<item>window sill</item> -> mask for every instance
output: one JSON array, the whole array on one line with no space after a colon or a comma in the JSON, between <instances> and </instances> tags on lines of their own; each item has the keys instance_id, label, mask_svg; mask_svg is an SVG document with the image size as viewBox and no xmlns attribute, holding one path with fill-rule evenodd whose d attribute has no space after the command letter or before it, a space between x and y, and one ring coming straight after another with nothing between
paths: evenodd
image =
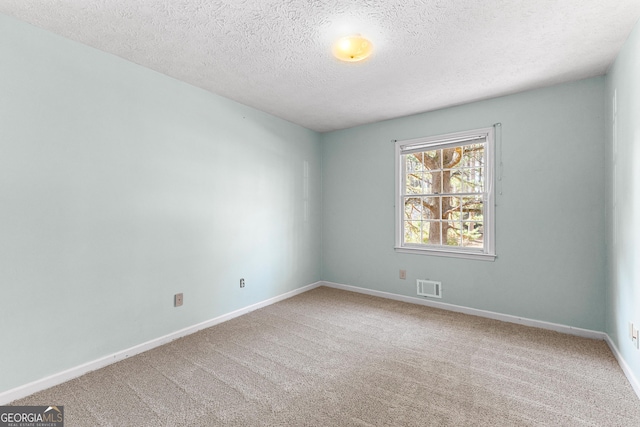
<instances>
[{"instance_id":1,"label":"window sill","mask_svg":"<svg viewBox=\"0 0 640 427\"><path fill-rule=\"evenodd\" d=\"M399 253L405 253L435 256L457 258L490 261L494 261L497 256L494 254L490 254L469 252L455 251L440 250L416 248L398 247L394 247L395 251Z\"/></svg>"}]
</instances>

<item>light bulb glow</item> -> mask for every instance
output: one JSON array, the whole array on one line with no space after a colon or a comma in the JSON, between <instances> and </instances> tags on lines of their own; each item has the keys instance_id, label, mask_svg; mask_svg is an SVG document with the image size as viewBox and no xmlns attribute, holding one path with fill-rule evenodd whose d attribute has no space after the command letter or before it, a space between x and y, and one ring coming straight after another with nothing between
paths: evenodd
<instances>
[{"instance_id":1,"label":"light bulb glow","mask_svg":"<svg viewBox=\"0 0 640 427\"><path fill-rule=\"evenodd\" d=\"M359 35L354 35L350 36L347 36L340 39L334 44L333 51L334 56L342 61L353 62L361 61L369 56L372 52L373 45L369 40Z\"/></svg>"}]
</instances>

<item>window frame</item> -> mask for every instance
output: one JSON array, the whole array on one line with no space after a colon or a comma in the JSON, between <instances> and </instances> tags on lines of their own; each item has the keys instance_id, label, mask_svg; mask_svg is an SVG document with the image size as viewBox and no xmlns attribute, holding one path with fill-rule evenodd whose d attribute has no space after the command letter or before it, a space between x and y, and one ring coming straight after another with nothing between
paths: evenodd
<instances>
[{"instance_id":1,"label":"window frame","mask_svg":"<svg viewBox=\"0 0 640 427\"><path fill-rule=\"evenodd\" d=\"M494 126L466 131L412 139L395 141L395 252L493 261L496 257L495 244L495 134ZM485 149L484 153L485 159L484 192L479 194L483 194L483 223L484 229L483 248L470 248L434 245L404 244L404 205L403 200L406 180L404 156L411 153L467 145L484 138Z\"/></svg>"}]
</instances>

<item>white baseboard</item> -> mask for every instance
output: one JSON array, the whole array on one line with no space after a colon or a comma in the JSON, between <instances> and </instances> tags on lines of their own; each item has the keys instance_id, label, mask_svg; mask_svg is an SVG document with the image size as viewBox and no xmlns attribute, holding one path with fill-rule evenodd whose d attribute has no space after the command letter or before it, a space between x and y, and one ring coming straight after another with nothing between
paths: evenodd
<instances>
[{"instance_id":1,"label":"white baseboard","mask_svg":"<svg viewBox=\"0 0 640 427\"><path fill-rule=\"evenodd\" d=\"M35 381L13 389L0 393L0 405L5 405L16 400L65 382L90 372L96 370L167 343L234 318L305 292L320 286L321 282L311 284L263 301L188 327L166 335L118 352L101 358L69 369Z\"/></svg>"},{"instance_id":2,"label":"white baseboard","mask_svg":"<svg viewBox=\"0 0 640 427\"><path fill-rule=\"evenodd\" d=\"M608 334L605 334L605 340L618 362L629 382L639 399L640 399L640 383L624 359L622 355L613 341Z\"/></svg>"},{"instance_id":3,"label":"white baseboard","mask_svg":"<svg viewBox=\"0 0 640 427\"><path fill-rule=\"evenodd\" d=\"M325 286L404 302L426 306L518 324L535 327L588 338L605 340L640 400L640 383L625 361L614 343L606 333L504 314L445 303L433 301L336 283L320 281L246 307L234 311L146 342L99 359L92 361L10 390L0 393L0 405L5 405L13 401L73 379L85 374L141 353L180 338L278 302L321 286Z\"/></svg>"},{"instance_id":4,"label":"white baseboard","mask_svg":"<svg viewBox=\"0 0 640 427\"><path fill-rule=\"evenodd\" d=\"M363 288L330 282L322 281L320 285L389 299L447 310L517 324L545 329L577 336L594 339L604 340L606 336L605 332L601 332L537 320L467 307L413 297L406 296Z\"/></svg>"}]
</instances>

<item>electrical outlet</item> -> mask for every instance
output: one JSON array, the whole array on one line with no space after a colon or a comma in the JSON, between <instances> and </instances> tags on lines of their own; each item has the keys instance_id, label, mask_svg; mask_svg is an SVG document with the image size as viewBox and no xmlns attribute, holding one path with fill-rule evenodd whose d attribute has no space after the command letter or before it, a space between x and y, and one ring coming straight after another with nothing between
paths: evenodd
<instances>
[{"instance_id":1,"label":"electrical outlet","mask_svg":"<svg viewBox=\"0 0 640 427\"><path fill-rule=\"evenodd\" d=\"M183 305L183 293L179 293L174 295L174 307L178 307Z\"/></svg>"},{"instance_id":2,"label":"electrical outlet","mask_svg":"<svg viewBox=\"0 0 640 427\"><path fill-rule=\"evenodd\" d=\"M242 278L240 280L240 288L244 288L245 286L245 280L246 279Z\"/></svg>"},{"instance_id":3,"label":"electrical outlet","mask_svg":"<svg viewBox=\"0 0 640 427\"><path fill-rule=\"evenodd\" d=\"M405 278L406 280L406 270L402 270L402 268L399 272L399 278L404 280Z\"/></svg>"}]
</instances>

